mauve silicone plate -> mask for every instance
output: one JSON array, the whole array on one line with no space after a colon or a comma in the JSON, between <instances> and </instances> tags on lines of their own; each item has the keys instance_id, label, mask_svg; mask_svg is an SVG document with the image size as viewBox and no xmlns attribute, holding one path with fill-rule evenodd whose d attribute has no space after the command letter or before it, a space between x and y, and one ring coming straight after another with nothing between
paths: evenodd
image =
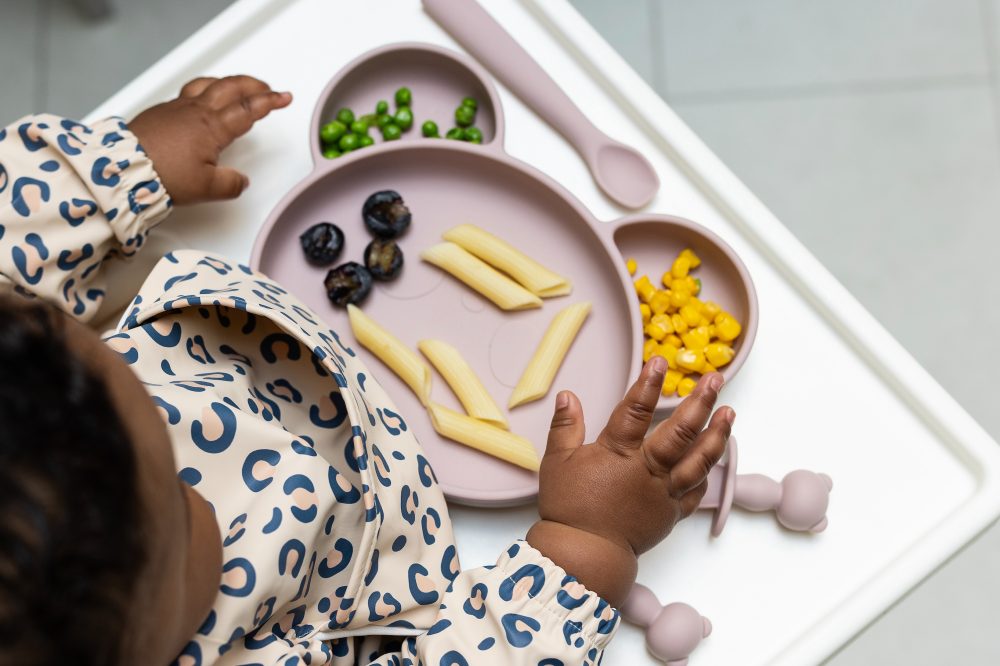
<instances>
[{"instance_id":1,"label":"mauve silicone plate","mask_svg":"<svg viewBox=\"0 0 1000 666\"><path fill-rule=\"evenodd\" d=\"M756 299L744 267L726 245L691 221L643 214L601 225L561 185L502 151L503 114L493 86L477 64L436 46L407 44L381 48L358 58L335 77L319 101L310 132L316 170L289 193L269 216L255 244L251 263L297 295L343 335L352 340L346 311L329 303L322 282L329 268L312 266L305 260L297 237L320 220L334 222L346 233L345 249L337 263L363 260L363 250L371 238L361 219L362 202L374 191L393 188L402 195L413 215L412 226L399 242L406 258L402 274L395 282L377 284L361 308L413 349L421 338L439 338L457 347L502 408L553 316L564 306L586 300L594 306L546 398L507 412L512 431L529 438L542 453L557 390L572 389L583 402L588 438L597 435L641 365L642 332L637 300L617 245L656 280L681 248L691 246L707 260L701 271L707 295L737 315L753 313L737 356L723 374L735 374L752 342L756 319ZM450 276L418 259L422 250L440 241L444 231L463 222L477 225L505 239L574 282L572 295L545 300L542 309L506 313ZM501 506L529 502L537 492L537 475L438 436L418 399L393 372L355 343L427 452L443 489L450 500L472 505ZM328 161L320 156L317 138L319 127L345 105L359 112L390 96L401 84L412 87L417 125L430 116L445 131L452 126L448 115L466 94L479 100L478 124L488 139L484 145L421 138L418 126L405 135L407 140L378 144ZM434 371L432 399L461 411L461 406L442 378ZM677 398L662 398L659 407L665 411L676 405Z\"/></svg>"}]
</instances>

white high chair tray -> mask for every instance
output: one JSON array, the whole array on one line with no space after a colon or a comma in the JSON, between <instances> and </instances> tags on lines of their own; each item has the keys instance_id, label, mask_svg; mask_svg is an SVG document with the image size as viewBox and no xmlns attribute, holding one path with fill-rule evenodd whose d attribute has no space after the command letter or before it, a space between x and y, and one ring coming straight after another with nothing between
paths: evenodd
<instances>
[{"instance_id":1,"label":"white high chair tray","mask_svg":"<svg viewBox=\"0 0 1000 666\"><path fill-rule=\"evenodd\" d=\"M482 4L507 28L602 129L643 151L656 168L664 186L647 211L680 215L702 223L726 239L747 263L760 295L760 327L751 357L723 397L736 408L741 472L762 472L778 478L795 467L827 472L834 480L827 532L812 537L783 531L771 516L734 512L720 539L709 537L710 514L696 515L679 526L668 540L642 558L639 578L664 601L685 600L711 619L715 631L691 657L694 665L808 664L826 658L1000 515L1000 448L971 418L859 304L564 0L482 0ZM114 276L121 295L138 284L160 249L195 246L246 261L259 226L282 195L311 170L308 137L310 115L320 90L341 66L368 49L394 41L426 41L461 50L412 0L331 3L327 0L241 0L91 114L92 118L115 114L129 118L148 105L174 96L183 82L196 76L249 73L296 94L294 106L271 116L225 156L225 162L250 174L253 185L238 202L180 210L156 232L153 246ZM560 181L602 220L623 214L600 193L580 159L564 140L501 86L509 152ZM452 511L464 567L492 562L511 539L522 536L535 517L534 508L486 510L456 507ZM606 664L652 665L639 630L625 625L604 658Z\"/></svg>"}]
</instances>

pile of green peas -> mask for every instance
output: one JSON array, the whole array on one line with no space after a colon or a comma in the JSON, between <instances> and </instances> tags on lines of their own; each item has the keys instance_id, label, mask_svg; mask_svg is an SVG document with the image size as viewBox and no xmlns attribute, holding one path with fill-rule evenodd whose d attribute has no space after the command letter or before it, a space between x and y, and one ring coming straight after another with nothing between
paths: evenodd
<instances>
[{"instance_id":1,"label":"pile of green peas","mask_svg":"<svg viewBox=\"0 0 1000 666\"><path fill-rule=\"evenodd\" d=\"M356 117L351 108L342 108L337 112L336 119L322 126L320 133L323 157L333 159L346 153L375 144L368 132L373 127L378 128L384 141L400 140L403 132L407 131L415 124L412 109L412 91L407 87L401 87L395 92L394 99L396 106L396 114L390 114L388 101L378 100L374 113ZM478 105L473 97L465 97L454 113L456 125L446 133L445 138L481 144L484 136L480 129L474 126ZM422 136L429 138L440 138L438 124L429 119L421 125Z\"/></svg>"},{"instance_id":2,"label":"pile of green peas","mask_svg":"<svg viewBox=\"0 0 1000 666\"><path fill-rule=\"evenodd\" d=\"M322 126L320 134L324 158L333 159L345 153L375 144L369 133L370 128L377 127L380 131L384 141L399 140L403 132L408 130L413 126L414 120L411 108L412 100L412 91L406 87L401 87L395 92L394 99L396 106L396 114L390 114L388 101L382 100L376 103L375 113L356 118L354 112L348 108L341 108L337 113L336 119Z\"/></svg>"},{"instance_id":3,"label":"pile of green peas","mask_svg":"<svg viewBox=\"0 0 1000 666\"><path fill-rule=\"evenodd\" d=\"M465 97L455 111L454 116L456 125L445 134L446 139L461 140L477 144L481 144L483 140L482 130L474 126L478 105L475 99L471 97ZM422 135L430 138L440 138L438 127L434 121L426 121L422 126Z\"/></svg>"}]
</instances>

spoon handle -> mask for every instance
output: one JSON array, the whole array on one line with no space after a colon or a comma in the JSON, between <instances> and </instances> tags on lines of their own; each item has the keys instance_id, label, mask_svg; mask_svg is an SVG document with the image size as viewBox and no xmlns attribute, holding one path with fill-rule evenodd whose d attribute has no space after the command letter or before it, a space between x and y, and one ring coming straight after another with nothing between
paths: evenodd
<instances>
[{"instance_id":1,"label":"spoon handle","mask_svg":"<svg viewBox=\"0 0 1000 666\"><path fill-rule=\"evenodd\" d=\"M499 23L474 0L423 0L424 9L436 22L482 63L505 85L547 122L567 139L588 163L593 159L593 151L608 138L595 127L565 93L531 56L510 35Z\"/></svg>"}]
</instances>

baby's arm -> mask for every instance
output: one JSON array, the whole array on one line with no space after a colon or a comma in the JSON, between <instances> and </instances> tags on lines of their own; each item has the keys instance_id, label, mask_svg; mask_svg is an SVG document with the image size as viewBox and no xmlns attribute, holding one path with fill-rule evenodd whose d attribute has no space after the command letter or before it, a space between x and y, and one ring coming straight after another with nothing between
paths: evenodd
<instances>
[{"instance_id":1,"label":"baby's arm","mask_svg":"<svg viewBox=\"0 0 1000 666\"><path fill-rule=\"evenodd\" d=\"M615 607L622 603L634 581L638 555L659 543L679 520L693 512L704 494L708 472L723 455L735 413L726 406L711 416L722 381L720 374L707 375L673 415L647 435L666 369L661 359L648 363L594 443L585 446L582 407L572 392L560 393L540 476L539 519L524 541L517 542L502 555L496 565L460 572L443 596L428 592L426 602L441 605L436 621L426 633L406 640L400 653L383 654L369 666L408 663L487 666L515 664L597 664L619 621Z\"/></svg>"},{"instance_id":2,"label":"baby's arm","mask_svg":"<svg viewBox=\"0 0 1000 666\"><path fill-rule=\"evenodd\" d=\"M80 320L91 320L104 300L102 263L110 255L129 256L139 251L150 229L166 217L173 205L237 197L246 186L246 178L237 172L216 166L220 151L268 113L291 102L289 95L272 92L266 85L247 76L224 79L198 79L185 86L179 98L145 111L128 124L114 117L89 126L50 115L29 116L0 131L0 290L14 289L46 299Z\"/></svg>"}]
</instances>

